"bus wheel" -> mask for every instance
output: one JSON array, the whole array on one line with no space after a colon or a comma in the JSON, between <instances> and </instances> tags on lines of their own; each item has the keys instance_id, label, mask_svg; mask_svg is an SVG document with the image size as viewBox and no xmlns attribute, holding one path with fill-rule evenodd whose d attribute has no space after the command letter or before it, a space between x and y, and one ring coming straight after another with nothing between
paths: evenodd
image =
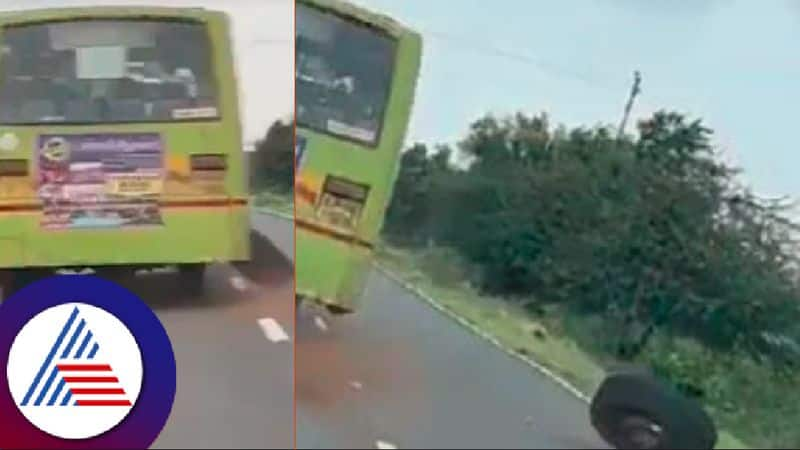
<instances>
[{"instance_id":1,"label":"bus wheel","mask_svg":"<svg viewBox=\"0 0 800 450\"><path fill-rule=\"evenodd\" d=\"M610 444L619 449L685 449L712 450L716 444L717 436L713 422L698 403L684 396L675 389L661 382L652 375L642 371L629 371L609 375L596 393L591 404L591 422L600 435Z\"/></svg>"},{"instance_id":2,"label":"bus wheel","mask_svg":"<svg viewBox=\"0 0 800 450\"><path fill-rule=\"evenodd\" d=\"M193 296L201 296L204 291L206 264L185 264L178 267L179 286L183 290Z\"/></svg>"},{"instance_id":3,"label":"bus wheel","mask_svg":"<svg viewBox=\"0 0 800 450\"><path fill-rule=\"evenodd\" d=\"M8 270L0 270L0 302L2 302L10 296L13 289L14 272Z\"/></svg>"}]
</instances>

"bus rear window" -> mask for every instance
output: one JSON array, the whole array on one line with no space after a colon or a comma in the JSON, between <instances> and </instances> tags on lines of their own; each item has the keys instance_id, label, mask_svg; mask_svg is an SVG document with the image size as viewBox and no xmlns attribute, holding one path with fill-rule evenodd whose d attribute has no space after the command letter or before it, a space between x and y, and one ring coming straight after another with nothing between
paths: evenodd
<instances>
[{"instance_id":1,"label":"bus rear window","mask_svg":"<svg viewBox=\"0 0 800 450\"><path fill-rule=\"evenodd\" d=\"M394 67L395 45L394 40L366 26L345 20L337 15L297 4L296 66L297 121L301 126L370 145L376 144L380 134Z\"/></svg>"},{"instance_id":2,"label":"bus rear window","mask_svg":"<svg viewBox=\"0 0 800 450\"><path fill-rule=\"evenodd\" d=\"M211 61L210 45L205 25L195 22L127 20L81 20L10 26L2 30L2 46L0 56L0 124L31 124L54 123L87 124L131 122L158 122L218 118L216 92Z\"/></svg>"}]
</instances>

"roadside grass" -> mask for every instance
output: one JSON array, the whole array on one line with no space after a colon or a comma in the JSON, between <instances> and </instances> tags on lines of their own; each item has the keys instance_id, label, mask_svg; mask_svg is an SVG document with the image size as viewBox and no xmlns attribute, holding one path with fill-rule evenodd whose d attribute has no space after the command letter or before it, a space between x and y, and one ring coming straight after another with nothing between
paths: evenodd
<instances>
[{"instance_id":1,"label":"roadside grass","mask_svg":"<svg viewBox=\"0 0 800 450\"><path fill-rule=\"evenodd\" d=\"M432 298L443 307L490 335L504 346L530 358L567 380L580 391L590 397L604 378L606 365L613 362L603 351L602 339L596 339L603 326L602 321L565 313L562 309L546 307L536 314L503 299L488 296L480 293L466 281L468 277L464 270L465 266L456 253L445 249L407 250L383 244L376 251L377 261L397 276L412 284ZM724 428L742 430L740 418L746 417L744 412L727 411L722 416L717 449L745 449L750 448ZM716 409L710 412L715 418L719 415ZM658 355L664 349L659 348Z\"/></svg>"},{"instance_id":2,"label":"roadside grass","mask_svg":"<svg viewBox=\"0 0 800 450\"><path fill-rule=\"evenodd\" d=\"M496 338L501 344L533 359L563 377L584 393L593 391L603 379L604 371L589 355L581 351L575 342L559 336L550 335L545 324L536 320L520 308L498 299L481 295L465 282L458 280L462 276L452 271L457 271L458 264L435 267L431 260L408 251L381 245L377 252L378 260L397 276L414 285L452 312Z\"/></svg>"},{"instance_id":3,"label":"roadside grass","mask_svg":"<svg viewBox=\"0 0 800 450\"><path fill-rule=\"evenodd\" d=\"M262 189L253 194L253 202L256 209L266 210L288 215L293 215L294 211L293 200L293 192L279 192L275 190L266 189Z\"/></svg>"},{"instance_id":4,"label":"roadside grass","mask_svg":"<svg viewBox=\"0 0 800 450\"><path fill-rule=\"evenodd\" d=\"M746 450L751 448L725 430L721 430L719 436L718 441L715 449L726 450Z\"/></svg>"}]
</instances>

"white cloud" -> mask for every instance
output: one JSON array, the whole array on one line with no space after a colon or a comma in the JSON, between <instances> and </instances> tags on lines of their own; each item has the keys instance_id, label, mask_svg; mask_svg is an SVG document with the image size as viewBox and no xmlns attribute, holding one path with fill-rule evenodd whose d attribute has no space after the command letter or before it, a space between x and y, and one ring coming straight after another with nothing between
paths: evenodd
<instances>
[{"instance_id":1,"label":"white cloud","mask_svg":"<svg viewBox=\"0 0 800 450\"><path fill-rule=\"evenodd\" d=\"M250 141L263 137L268 127L275 121L289 116L294 110L294 70L293 66L294 12L294 0L150 0L151 4L162 6L189 7L196 6L225 11L230 14L233 24L237 69L241 95L240 99L245 139ZM97 5L95 0L25 0L23 9L56 7L89 6ZM142 0L103 0L103 5L141 5L147 2ZM0 11L18 10L21 0L0 0Z\"/></svg>"}]
</instances>

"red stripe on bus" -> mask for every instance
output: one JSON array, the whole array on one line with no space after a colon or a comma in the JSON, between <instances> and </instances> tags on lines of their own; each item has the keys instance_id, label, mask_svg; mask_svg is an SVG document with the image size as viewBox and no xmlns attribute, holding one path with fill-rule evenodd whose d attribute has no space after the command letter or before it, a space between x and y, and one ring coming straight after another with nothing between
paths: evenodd
<instances>
[{"instance_id":1,"label":"red stripe on bus","mask_svg":"<svg viewBox=\"0 0 800 450\"><path fill-rule=\"evenodd\" d=\"M159 204L164 207L171 208L194 207L216 207L239 206L245 206L249 203L247 199L224 199L220 200L185 200L163 201Z\"/></svg>"},{"instance_id":2,"label":"red stripe on bus","mask_svg":"<svg viewBox=\"0 0 800 450\"><path fill-rule=\"evenodd\" d=\"M42 209L42 205L30 204L7 204L5 205L0 205L0 213L7 212L31 212L38 211Z\"/></svg>"},{"instance_id":3,"label":"red stripe on bus","mask_svg":"<svg viewBox=\"0 0 800 450\"><path fill-rule=\"evenodd\" d=\"M216 207L247 206L249 202L247 199L230 199L212 200L189 200L161 201L160 205L166 208ZM33 204L6 204L0 206L0 213L17 212L37 212L43 209L43 205Z\"/></svg>"}]
</instances>

